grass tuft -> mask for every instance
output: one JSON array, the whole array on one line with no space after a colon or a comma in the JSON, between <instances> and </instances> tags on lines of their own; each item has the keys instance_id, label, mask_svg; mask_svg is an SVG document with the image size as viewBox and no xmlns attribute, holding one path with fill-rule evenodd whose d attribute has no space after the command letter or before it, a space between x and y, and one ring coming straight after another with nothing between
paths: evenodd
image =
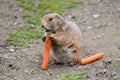
<instances>
[{"instance_id":1,"label":"grass tuft","mask_svg":"<svg viewBox=\"0 0 120 80\"><path fill-rule=\"evenodd\" d=\"M69 73L57 79L58 80L80 80L85 74L82 72L72 72L70 73Z\"/></svg>"},{"instance_id":2,"label":"grass tuft","mask_svg":"<svg viewBox=\"0 0 120 80\"><path fill-rule=\"evenodd\" d=\"M47 78L43 78L42 80L49 80Z\"/></svg>"},{"instance_id":3,"label":"grass tuft","mask_svg":"<svg viewBox=\"0 0 120 80\"><path fill-rule=\"evenodd\" d=\"M4 74L4 70L0 70L0 75Z\"/></svg>"},{"instance_id":4,"label":"grass tuft","mask_svg":"<svg viewBox=\"0 0 120 80\"><path fill-rule=\"evenodd\" d=\"M18 46L25 47L25 45L29 43L34 39L40 38L42 34L42 30L41 27L27 26L28 27L23 27L19 28L15 31L11 33L8 40L11 45Z\"/></svg>"},{"instance_id":5,"label":"grass tuft","mask_svg":"<svg viewBox=\"0 0 120 80\"><path fill-rule=\"evenodd\" d=\"M49 12L56 12L62 14L66 8L72 8L76 6L75 2L77 1L75 0L39 0L39 4L38 2L36 7L35 4L34 0L19 0L22 4L23 7L27 10L34 11L36 14L36 12L41 13L38 15L42 15Z\"/></svg>"}]
</instances>

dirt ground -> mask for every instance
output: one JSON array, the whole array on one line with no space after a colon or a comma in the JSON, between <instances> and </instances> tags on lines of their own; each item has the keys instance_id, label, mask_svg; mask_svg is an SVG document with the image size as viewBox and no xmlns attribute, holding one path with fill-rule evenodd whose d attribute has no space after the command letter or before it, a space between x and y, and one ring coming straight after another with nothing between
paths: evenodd
<instances>
[{"instance_id":1,"label":"dirt ground","mask_svg":"<svg viewBox=\"0 0 120 80\"><path fill-rule=\"evenodd\" d=\"M22 8L18 1L16 0L0 0L0 71L0 80L41 80L46 78L49 80L56 80L61 76L70 72L78 71L86 73L85 74L85 76L81 79L79 80L120 80L120 25L120 0L82 0L77 0L80 1L76 3L77 7L73 9L66 9L65 18L71 20L75 22L79 25L82 32L83 42L83 47L82 54L81 54L83 58L102 52L106 53L105 54L104 58L101 59L93 63L86 65L82 65L78 64L72 67L70 67L66 65L49 65L49 69L46 71L41 70L41 67L43 55L43 45L44 43L39 39L35 40L33 43L28 45L27 48L23 49L18 49L12 46L8 45L7 41L5 40L8 38L8 34L13 31L18 27L20 27L24 25L28 25L28 23L22 17Z\"/></svg>"}]
</instances>

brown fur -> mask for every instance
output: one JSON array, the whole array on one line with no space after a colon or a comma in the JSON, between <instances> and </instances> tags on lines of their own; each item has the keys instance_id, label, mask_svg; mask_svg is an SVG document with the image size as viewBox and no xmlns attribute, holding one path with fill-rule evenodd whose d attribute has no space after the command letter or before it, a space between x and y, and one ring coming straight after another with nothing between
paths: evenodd
<instances>
[{"instance_id":1,"label":"brown fur","mask_svg":"<svg viewBox=\"0 0 120 80\"><path fill-rule=\"evenodd\" d=\"M50 37L52 40L52 44L51 59L52 63L67 63L74 64L78 62L80 62L81 45L81 32L79 28L74 22L65 20L63 17L56 13L52 13L44 15L41 22L42 26L45 30L46 30L48 31L44 33L49 33Z\"/></svg>"}]
</instances>

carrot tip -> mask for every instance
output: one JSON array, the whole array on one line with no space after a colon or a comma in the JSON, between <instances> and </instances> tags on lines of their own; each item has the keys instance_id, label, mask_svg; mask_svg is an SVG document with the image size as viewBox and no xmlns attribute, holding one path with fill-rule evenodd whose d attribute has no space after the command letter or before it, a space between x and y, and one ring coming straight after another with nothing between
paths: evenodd
<instances>
[{"instance_id":1,"label":"carrot tip","mask_svg":"<svg viewBox=\"0 0 120 80\"><path fill-rule=\"evenodd\" d=\"M42 68L42 70L47 70L47 68Z\"/></svg>"},{"instance_id":2,"label":"carrot tip","mask_svg":"<svg viewBox=\"0 0 120 80\"><path fill-rule=\"evenodd\" d=\"M99 53L97 54L87 58L81 59L81 64L86 65L84 64L88 64L97 60L101 58L106 54L103 53Z\"/></svg>"}]
</instances>

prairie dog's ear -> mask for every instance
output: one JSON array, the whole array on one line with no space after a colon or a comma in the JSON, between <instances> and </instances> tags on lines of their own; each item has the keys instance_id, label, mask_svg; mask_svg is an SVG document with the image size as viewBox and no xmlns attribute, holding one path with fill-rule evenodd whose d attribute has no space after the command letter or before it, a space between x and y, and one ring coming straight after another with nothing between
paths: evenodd
<instances>
[{"instance_id":1,"label":"prairie dog's ear","mask_svg":"<svg viewBox=\"0 0 120 80\"><path fill-rule=\"evenodd\" d=\"M63 17L59 15L56 16L61 20L61 24L63 24L61 26L64 31L66 31L67 30L69 26L68 25L67 26Z\"/></svg>"},{"instance_id":2,"label":"prairie dog's ear","mask_svg":"<svg viewBox=\"0 0 120 80\"><path fill-rule=\"evenodd\" d=\"M57 23L65 32L68 28L68 24L67 26L63 17L56 13L55 12L57 20L58 23Z\"/></svg>"},{"instance_id":3,"label":"prairie dog's ear","mask_svg":"<svg viewBox=\"0 0 120 80\"><path fill-rule=\"evenodd\" d=\"M61 19L61 23L62 22L65 24L64 18L60 15L58 14L56 14L56 16L60 21Z\"/></svg>"}]
</instances>

